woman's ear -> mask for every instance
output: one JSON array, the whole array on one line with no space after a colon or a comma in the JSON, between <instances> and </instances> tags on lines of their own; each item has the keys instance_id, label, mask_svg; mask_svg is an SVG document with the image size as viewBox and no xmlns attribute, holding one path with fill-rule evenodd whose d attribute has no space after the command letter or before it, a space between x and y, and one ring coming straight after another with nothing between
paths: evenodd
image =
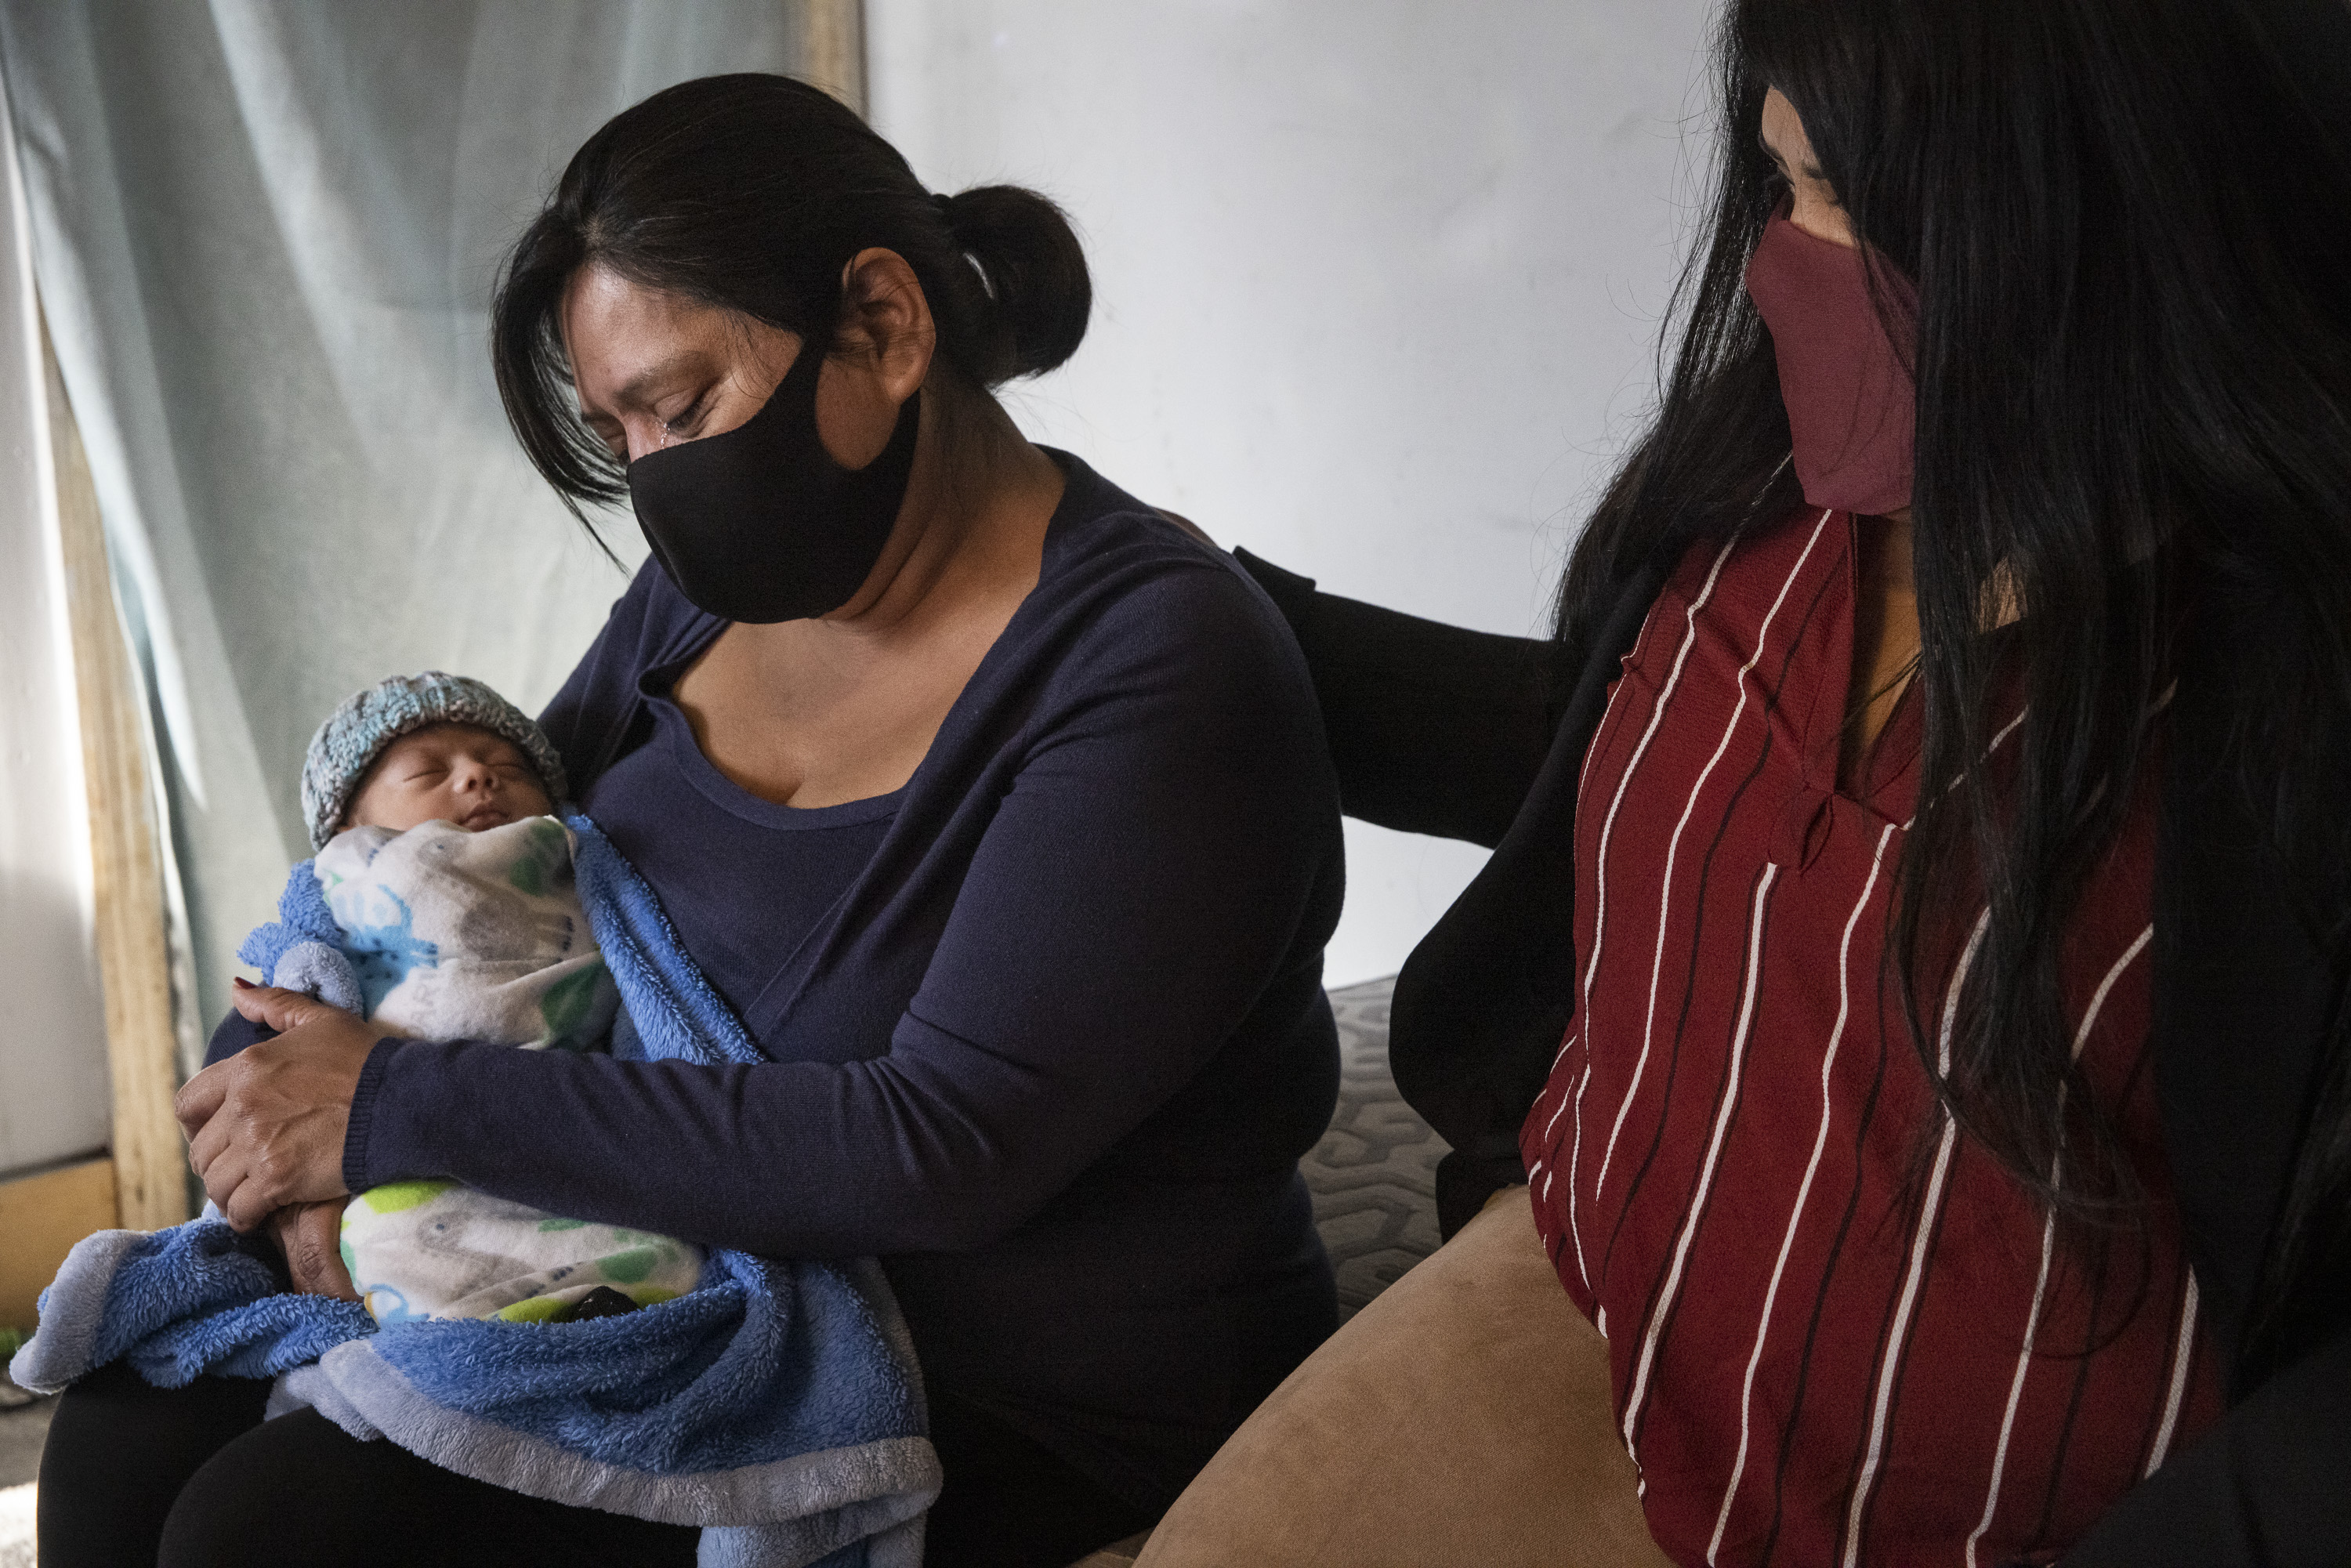
<instances>
[{"instance_id":1,"label":"woman's ear","mask_svg":"<svg viewBox=\"0 0 2351 1568\"><path fill-rule=\"evenodd\" d=\"M926 377L936 345L936 327L925 296L912 267L894 251L872 246L855 255L844 267L842 282L843 316L837 345L840 357L860 361L874 378L877 390L895 404L913 395Z\"/></svg>"}]
</instances>

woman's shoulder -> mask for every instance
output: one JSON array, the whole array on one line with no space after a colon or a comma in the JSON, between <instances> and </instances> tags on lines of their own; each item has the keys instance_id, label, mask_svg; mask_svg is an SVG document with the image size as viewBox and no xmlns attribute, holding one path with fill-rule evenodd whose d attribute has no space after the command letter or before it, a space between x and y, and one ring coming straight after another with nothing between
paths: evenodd
<instances>
[{"instance_id":1,"label":"woman's shoulder","mask_svg":"<svg viewBox=\"0 0 2351 1568\"><path fill-rule=\"evenodd\" d=\"M1318 702L1302 654L1279 611L1231 557L1078 463L1057 453L1070 483L1049 530L1038 583L967 689L956 733L1034 758L1054 751L1061 776L1082 767L1130 778L1187 779L1203 793L1231 792L1261 809L1329 815L1335 832L1337 800Z\"/></svg>"},{"instance_id":2,"label":"woman's shoulder","mask_svg":"<svg viewBox=\"0 0 2351 1568\"><path fill-rule=\"evenodd\" d=\"M1158 509L1119 488L1076 458L1057 453L1069 484L1049 532L1030 618L1040 632L1051 625L1068 632L1066 646L1123 649L1136 656L1176 656L1196 664L1239 664L1307 682L1303 661L1279 610L1238 562Z\"/></svg>"}]
</instances>

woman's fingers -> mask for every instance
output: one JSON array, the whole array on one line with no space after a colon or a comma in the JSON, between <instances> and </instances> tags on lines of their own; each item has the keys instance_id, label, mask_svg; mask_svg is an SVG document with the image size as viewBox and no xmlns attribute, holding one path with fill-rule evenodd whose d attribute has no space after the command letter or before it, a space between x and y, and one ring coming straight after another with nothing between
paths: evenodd
<instances>
[{"instance_id":1,"label":"woman's fingers","mask_svg":"<svg viewBox=\"0 0 2351 1568\"><path fill-rule=\"evenodd\" d=\"M214 1158L199 1176L208 1197L226 1217L232 1202L245 1185L243 1161L233 1158ZM237 1224L232 1219L233 1228L242 1231L251 1228L250 1224Z\"/></svg>"},{"instance_id":2,"label":"woman's fingers","mask_svg":"<svg viewBox=\"0 0 2351 1568\"><path fill-rule=\"evenodd\" d=\"M340 1255L340 1231L343 1205L339 1199L301 1205L279 1210L270 1223L287 1262L294 1289L299 1292L356 1301L360 1300Z\"/></svg>"},{"instance_id":3,"label":"woman's fingers","mask_svg":"<svg viewBox=\"0 0 2351 1568\"><path fill-rule=\"evenodd\" d=\"M176 1119L192 1143L218 1110L226 1089L225 1071L232 1063L223 1062L202 1070L185 1083L175 1096L174 1110Z\"/></svg>"},{"instance_id":4,"label":"woman's fingers","mask_svg":"<svg viewBox=\"0 0 2351 1568\"><path fill-rule=\"evenodd\" d=\"M271 1189L274 1185L255 1175L246 1175L224 1195L213 1183L207 1183L207 1189L232 1228L240 1233L249 1232L266 1221L270 1215L285 1205L275 1200ZM215 1169L226 1162L218 1162Z\"/></svg>"},{"instance_id":5,"label":"woman's fingers","mask_svg":"<svg viewBox=\"0 0 2351 1568\"><path fill-rule=\"evenodd\" d=\"M228 1118L214 1113L189 1134L189 1161L192 1170L202 1179L205 1179L211 1167L230 1142L230 1122Z\"/></svg>"},{"instance_id":6,"label":"woman's fingers","mask_svg":"<svg viewBox=\"0 0 2351 1568\"><path fill-rule=\"evenodd\" d=\"M284 1034L321 1016L340 1011L303 992L266 986L245 986L234 990L232 999L235 1009L249 1021L259 1023Z\"/></svg>"},{"instance_id":7,"label":"woman's fingers","mask_svg":"<svg viewBox=\"0 0 2351 1568\"><path fill-rule=\"evenodd\" d=\"M202 1072L183 1089L177 1110L191 1134L190 1162L231 1225L247 1231L286 1206L343 1197L342 1158L351 1098L377 1035L357 1017L298 993L256 987L238 994L239 1009L256 1020L286 1026L278 1038L258 1043Z\"/></svg>"}]
</instances>

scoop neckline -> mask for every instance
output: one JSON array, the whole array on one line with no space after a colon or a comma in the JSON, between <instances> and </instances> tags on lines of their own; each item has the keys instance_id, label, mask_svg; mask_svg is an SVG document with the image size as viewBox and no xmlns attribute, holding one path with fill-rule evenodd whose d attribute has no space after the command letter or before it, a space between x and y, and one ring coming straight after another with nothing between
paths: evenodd
<instances>
[{"instance_id":1,"label":"scoop neckline","mask_svg":"<svg viewBox=\"0 0 2351 1568\"><path fill-rule=\"evenodd\" d=\"M895 815L912 782L884 794L817 807L798 807L771 801L755 795L726 776L702 751L685 713L668 695L647 692L644 695L655 716L654 744L664 747L690 785L714 805L740 820L763 827L792 831L841 828L888 819Z\"/></svg>"},{"instance_id":2,"label":"scoop neckline","mask_svg":"<svg viewBox=\"0 0 2351 1568\"><path fill-rule=\"evenodd\" d=\"M698 609L682 635L673 640L665 657L642 670L635 683L639 697L652 708L656 732L647 744L668 745L688 780L715 805L749 822L787 829L847 826L892 815L928 767L932 752L927 750L904 785L884 795L821 807L801 808L778 804L758 797L726 777L703 752L673 694L676 680L733 623ZM1040 443L1039 447L1062 470L1066 486L1047 524L1038 588L1041 588L1054 568L1057 547L1071 522L1081 489L1108 486L1081 457ZM1032 588L953 703L941 727L942 735L960 709L970 688L998 658L1003 643L1029 613L1038 593Z\"/></svg>"}]
</instances>

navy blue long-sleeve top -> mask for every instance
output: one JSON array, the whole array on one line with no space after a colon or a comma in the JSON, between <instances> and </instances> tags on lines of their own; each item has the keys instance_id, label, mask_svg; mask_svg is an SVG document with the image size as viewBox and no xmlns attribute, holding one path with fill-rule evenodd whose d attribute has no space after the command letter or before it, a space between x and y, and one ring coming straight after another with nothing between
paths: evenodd
<instances>
[{"instance_id":1,"label":"navy blue long-sleeve top","mask_svg":"<svg viewBox=\"0 0 2351 1568\"><path fill-rule=\"evenodd\" d=\"M802 813L756 800L711 768L666 696L677 674L724 630L648 562L543 718L581 800L657 891L686 946L772 1061L714 1068L453 1043L383 1041L369 1059L352 1105L345 1177L354 1190L395 1178L443 1177L554 1211L778 1256L881 1255L906 1312L932 1396L977 1403L1143 1508L1163 1509L1226 1435L1332 1326L1331 1283L1295 1165L1327 1124L1338 1081L1334 1028L1319 982L1343 882L1337 796L1309 674L1278 612L1238 570L1068 456L1068 487L1046 533L1040 580L973 675L907 786L892 796Z\"/></svg>"}]
</instances>

